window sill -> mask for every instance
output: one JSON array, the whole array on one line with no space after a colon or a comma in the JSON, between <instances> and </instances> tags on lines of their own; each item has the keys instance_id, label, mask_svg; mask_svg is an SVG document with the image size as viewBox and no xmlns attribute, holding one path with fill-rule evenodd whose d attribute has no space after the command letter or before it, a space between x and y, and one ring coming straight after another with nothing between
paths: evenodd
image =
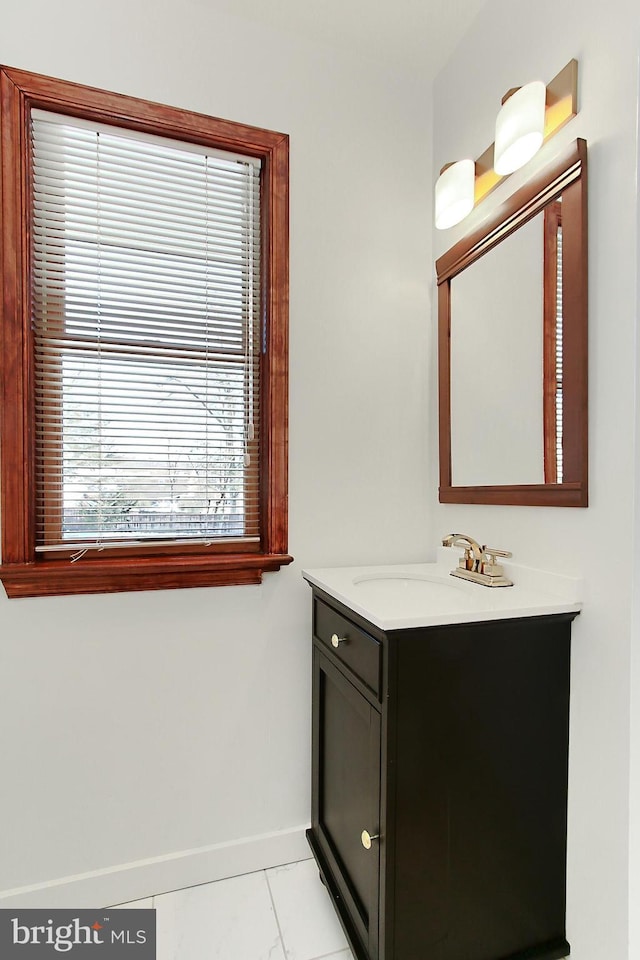
<instances>
[{"instance_id":1,"label":"window sill","mask_svg":"<svg viewBox=\"0 0 640 960\"><path fill-rule=\"evenodd\" d=\"M74 562L45 560L36 562L0 565L0 578L10 599L31 597L141 591L165 589L252 584L260 583L264 572L275 571L292 562L293 558L286 554L217 554L204 556L189 556L93 559Z\"/></svg>"}]
</instances>

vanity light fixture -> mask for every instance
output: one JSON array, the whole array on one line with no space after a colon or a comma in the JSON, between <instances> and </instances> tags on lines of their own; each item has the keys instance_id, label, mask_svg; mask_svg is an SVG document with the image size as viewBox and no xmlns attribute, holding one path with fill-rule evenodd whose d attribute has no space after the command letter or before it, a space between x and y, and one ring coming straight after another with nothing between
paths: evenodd
<instances>
[{"instance_id":1,"label":"vanity light fixture","mask_svg":"<svg viewBox=\"0 0 640 960\"><path fill-rule=\"evenodd\" d=\"M523 166L532 158L542 145L544 137L546 94L546 87L542 81L533 81L518 89L508 92L503 99L501 108L496 121L494 157L494 168L497 173L503 176L511 173Z\"/></svg>"},{"instance_id":2,"label":"vanity light fixture","mask_svg":"<svg viewBox=\"0 0 640 960\"><path fill-rule=\"evenodd\" d=\"M465 159L443 167L435 186L435 225L437 229L446 229L462 221L473 209L475 200L475 165L473 160Z\"/></svg>"},{"instance_id":3,"label":"vanity light fixture","mask_svg":"<svg viewBox=\"0 0 640 960\"><path fill-rule=\"evenodd\" d=\"M437 229L445 229L458 223L494 189L505 177L525 164L543 144L577 114L577 86L578 62L573 58L546 86L539 80L508 91L502 101L503 105L496 122L496 140L474 161L462 161L443 167L436 185L435 224ZM469 163L474 169L474 202L469 206L468 179L463 189L458 171L446 178L446 174L464 163L465 176L469 177Z\"/></svg>"}]
</instances>

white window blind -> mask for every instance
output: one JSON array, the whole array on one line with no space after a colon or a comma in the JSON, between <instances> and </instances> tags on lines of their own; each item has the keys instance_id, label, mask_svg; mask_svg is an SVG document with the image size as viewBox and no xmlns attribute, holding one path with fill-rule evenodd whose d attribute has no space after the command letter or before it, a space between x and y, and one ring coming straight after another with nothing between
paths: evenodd
<instances>
[{"instance_id":1,"label":"white window blind","mask_svg":"<svg viewBox=\"0 0 640 960\"><path fill-rule=\"evenodd\" d=\"M36 393L36 518L38 551L137 544L143 542L254 540L259 539L259 473L260 161L33 110L31 148L33 199L32 246L32 290Z\"/></svg>"}]
</instances>

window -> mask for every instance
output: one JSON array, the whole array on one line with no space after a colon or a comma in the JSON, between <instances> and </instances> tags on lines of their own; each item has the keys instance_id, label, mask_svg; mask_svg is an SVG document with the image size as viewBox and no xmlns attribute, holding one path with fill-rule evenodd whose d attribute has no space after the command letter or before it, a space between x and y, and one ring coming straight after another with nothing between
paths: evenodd
<instances>
[{"instance_id":1,"label":"window","mask_svg":"<svg viewBox=\"0 0 640 960\"><path fill-rule=\"evenodd\" d=\"M287 459L288 137L5 68L1 72L2 94L3 273L2 558L0 573L9 597L259 582L263 572L287 564Z\"/></svg>"},{"instance_id":2,"label":"window","mask_svg":"<svg viewBox=\"0 0 640 960\"><path fill-rule=\"evenodd\" d=\"M562 484L563 480L563 302L562 279L562 197L560 196L544 208L544 267L543 336L543 413L544 435L544 483Z\"/></svg>"}]
</instances>

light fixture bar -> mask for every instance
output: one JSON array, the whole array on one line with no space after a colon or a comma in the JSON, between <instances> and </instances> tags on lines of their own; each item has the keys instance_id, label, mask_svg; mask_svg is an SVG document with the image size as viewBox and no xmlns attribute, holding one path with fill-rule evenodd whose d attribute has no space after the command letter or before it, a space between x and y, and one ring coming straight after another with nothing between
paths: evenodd
<instances>
[{"instance_id":1,"label":"light fixture bar","mask_svg":"<svg viewBox=\"0 0 640 960\"><path fill-rule=\"evenodd\" d=\"M578 61L573 58L546 86L546 95L544 143L577 114L577 95ZM476 205L492 192L509 174L502 176L494 171L494 144L493 142L475 162L475 192L474 205ZM506 96L513 92L512 89Z\"/></svg>"}]
</instances>

